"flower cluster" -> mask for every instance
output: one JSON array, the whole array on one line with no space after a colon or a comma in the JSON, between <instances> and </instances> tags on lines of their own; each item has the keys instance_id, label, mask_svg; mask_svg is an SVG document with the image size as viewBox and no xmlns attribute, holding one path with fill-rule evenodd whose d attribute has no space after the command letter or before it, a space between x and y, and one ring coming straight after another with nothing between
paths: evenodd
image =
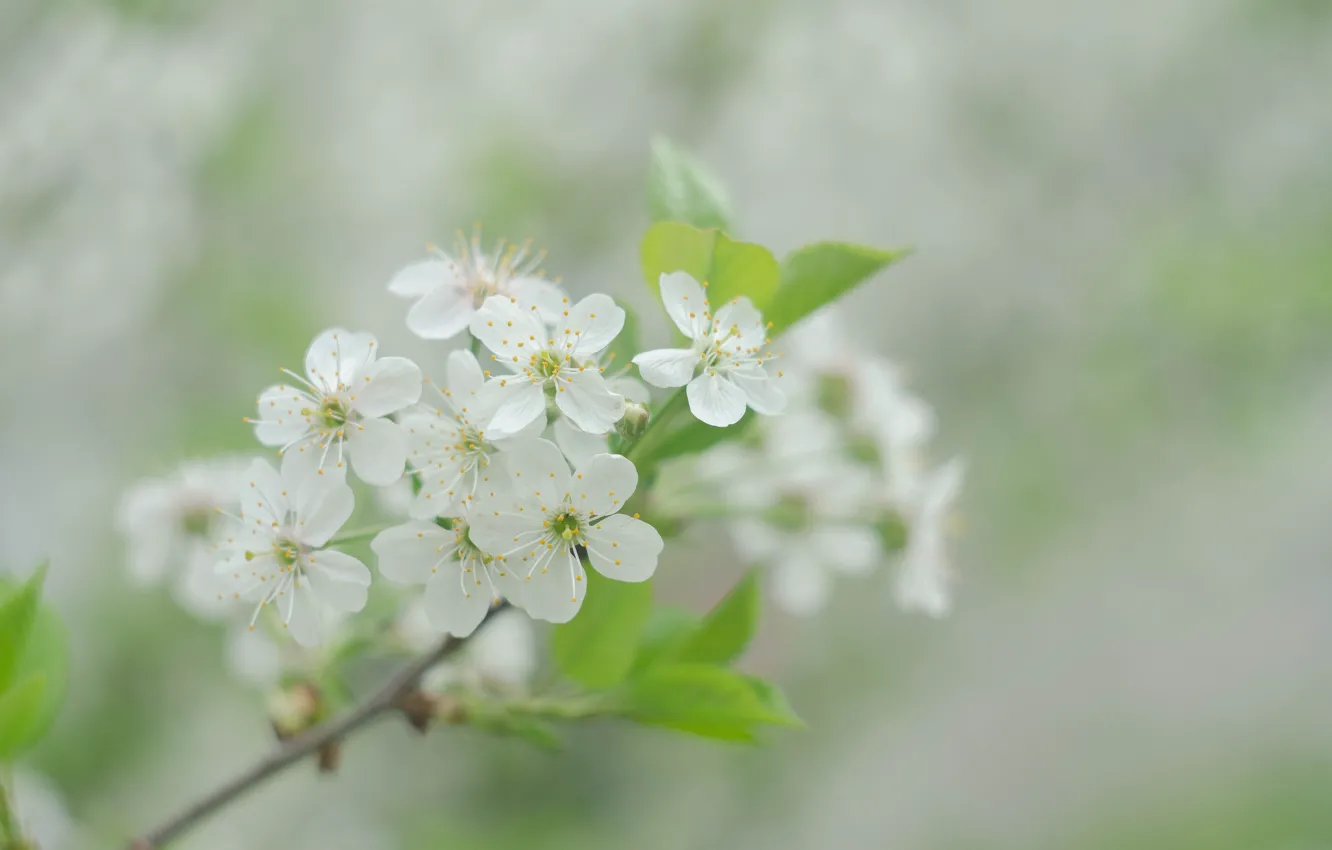
<instances>
[{"instance_id":1,"label":"flower cluster","mask_svg":"<svg viewBox=\"0 0 1332 850\"><path fill-rule=\"evenodd\" d=\"M825 604L833 575L862 575L874 570L907 535L892 588L901 607L942 617L950 607L953 576L945 550L953 505L961 488L964 464L956 459L931 468L927 452L935 431L935 414L925 402L910 392L895 365L857 349L834 308L829 307L806 319L786 335L785 384L791 410L786 416L761 420L747 443L725 443L670 470L657 490L661 511L695 515L701 503L716 517L725 518L735 548L746 560L771 566L773 596L780 606L797 615L813 614Z\"/></svg>"},{"instance_id":2,"label":"flower cluster","mask_svg":"<svg viewBox=\"0 0 1332 850\"><path fill-rule=\"evenodd\" d=\"M739 555L771 566L771 590L781 605L804 614L822 605L831 573L865 574L886 557L882 527L895 519L910 530L896 588L903 604L940 615L949 605L944 525L961 480L960 463L930 469L923 456L934 426L931 410L907 391L891 365L851 350L829 311L803 322L784 338L789 351L779 372L763 314L745 296L713 306L705 283L680 270L660 275L664 309L689 346L645 351L616 364L627 313L610 296L594 293L575 300L537 268L541 257L515 246L484 252L477 238L400 270L388 283L390 293L415 300L405 319L411 333L442 345L436 381L406 357L385 356L373 334L332 327L309 345L302 372L282 368L283 381L261 391L249 423L270 456L186 465L171 478L139 484L126 496L122 519L136 576L152 580L172 571L200 612L241 625L230 656L249 678L271 681L288 662L292 647L335 647L356 633L348 618L368 606L374 572L346 548L368 541L380 574L396 586L419 589L394 603L414 631L469 636L501 599L535 619L563 624L575 616L586 599L588 568L614 581L641 582L652 577L664 546L662 536L632 508L645 504L670 516L670 471L636 448L650 429L679 434L685 423L664 421L687 408L701 424L725 429L756 412L759 425L734 428L733 439L687 461L688 518L727 517ZM356 481L377 489L396 520L364 530L343 530L357 509ZM657 493L636 495L645 458ZM639 379L677 395L658 405Z\"/></svg>"}]
</instances>

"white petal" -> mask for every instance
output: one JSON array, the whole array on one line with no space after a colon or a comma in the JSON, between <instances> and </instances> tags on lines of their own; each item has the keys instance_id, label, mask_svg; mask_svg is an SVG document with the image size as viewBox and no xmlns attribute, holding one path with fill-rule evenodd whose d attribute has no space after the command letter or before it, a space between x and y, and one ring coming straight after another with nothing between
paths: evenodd
<instances>
[{"instance_id":1,"label":"white petal","mask_svg":"<svg viewBox=\"0 0 1332 850\"><path fill-rule=\"evenodd\" d=\"M494 354L498 362L515 371L528 363L530 356L540 349L547 337L547 331L534 306L520 305L509 297L496 295L487 298L470 322L471 333L478 339Z\"/></svg>"},{"instance_id":2,"label":"white petal","mask_svg":"<svg viewBox=\"0 0 1332 850\"><path fill-rule=\"evenodd\" d=\"M496 506L490 510L478 510L470 513L469 537L477 547L488 554L506 557L506 569L519 571L521 559L536 542L544 530L542 524L544 515L537 511L525 511L519 514L511 505L506 509Z\"/></svg>"},{"instance_id":3,"label":"white petal","mask_svg":"<svg viewBox=\"0 0 1332 850\"><path fill-rule=\"evenodd\" d=\"M688 383L686 391L691 411L695 417L706 424L718 427L726 427L734 424L740 420L744 414L747 402L745 394L722 374L706 372Z\"/></svg>"},{"instance_id":4,"label":"white petal","mask_svg":"<svg viewBox=\"0 0 1332 850\"><path fill-rule=\"evenodd\" d=\"M530 619L515 611L500 611L493 615L484 632L471 641L467 647L468 661L484 679L501 682L516 686L529 681L536 671L538 660L534 630Z\"/></svg>"},{"instance_id":5,"label":"white petal","mask_svg":"<svg viewBox=\"0 0 1332 850\"><path fill-rule=\"evenodd\" d=\"M626 313L608 296L600 293L587 296L569 309L567 315L562 317L555 329L556 345L577 359L587 358L606 348L622 330Z\"/></svg>"},{"instance_id":6,"label":"white petal","mask_svg":"<svg viewBox=\"0 0 1332 850\"><path fill-rule=\"evenodd\" d=\"M436 566L455 546L454 534L433 523L425 522L410 522L403 525L392 527L378 534L371 542L371 547L377 556L380 573L391 580L403 584L424 584L431 577Z\"/></svg>"},{"instance_id":7,"label":"white petal","mask_svg":"<svg viewBox=\"0 0 1332 850\"><path fill-rule=\"evenodd\" d=\"M758 413L765 415L777 415L782 413L786 406L786 399L775 378L771 376L764 367L757 365L750 365L736 368L727 375L744 393L749 407L753 408Z\"/></svg>"},{"instance_id":8,"label":"white petal","mask_svg":"<svg viewBox=\"0 0 1332 850\"><path fill-rule=\"evenodd\" d=\"M965 473L965 463L959 458L954 458L929 474L922 486L920 509L921 515L931 517L937 522L942 522L960 493Z\"/></svg>"},{"instance_id":9,"label":"white petal","mask_svg":"<svg viewBox=\"0 0 1332 850\"><path fill-rule=\"evenodd\" d=\"M566 550L544 550L542 560L536 564L519 597L515 602L523 607L531 617L554 623L569 622L577 613L585 597L587 581L581 564ZM524 574L532 564L526 564L523 569Z\"/></svg>"},{"instance_id":10,"label":"white petal","mask_svg":"<svg viewBox=\"0 0 1332 850\"><path fill-rule=\"evenodd\" d=\"M638 354L631 361L638 365L643 380L654 386L665 388L671 388L683 386L693 378L696 368L701 361L699 353L689 349L659 349Z\"/></svg>"},{"instance_id":11,"label":"white petal","mask_svg":"<svg viewBox=\"0 0 1332 850\"><path fill-rule=\"evenodd\" d=\"M487 382L477 396L477 406L482 411L494 411L484 429L488 438L501 439L517 435L539 418L544 418L546 399L542 385L520 376L504 378L495 377Z\"/></svg>"},{"instance_id":12,"label":"white petal","mask_svg":"<svg viewBox=\"0 0 1332 850\"><path fill-rule=\"evenodd\" d=\"M570 489L570 474L568 465L558 447L547 440L531 440L513 445L504 456L514 495L523 504L558 504Z\"/></svg>"},{"instance_id":13,"label":"white petal","mask_svg":"<svg viewBox=\"0 0 1332 850\"><path fill-rule=\"evenodd\" d=\"M728 524L728 528L734 547L743 560L750 563L773 561L783 550L786 540L785 534L780 533L767 523L756 519L740 519Z\"/></svg>"},{"instance_id":14,"label":"white petal","mask_svg":"<svg viewBox=\"0 0 1332 850\"><path fill-rule=\"evenodd\" d=\"M347 448L353 469L362 480L371 485L384 486L391 484L403 475L407 452L407 440L399 426L389 420L371 418L347 427Z\"/></svg>"},{"instance_id":15,"label":"white petal","mask_svg":"<svg viewBox=\"0 0 1332 850\"><path fill-rule=\"evenodd\" d=\"M256 423L256 437L264 446L285 446L305 433L309 427L301 411L312 402L289 385L277 385L268 388L259 396L257 408L260 421Z\"/></svg>"},{"instance_id":16,"label":"white petal","mask_svg":"<svg viewBox=\"0 0 1332 850\"><path fill-rule=\"evenodd\" d=\"M816 528L808 532L809 545L815 551L820 553L820 560L830 568L849 574L863 575L872 570L882 559L881 543L877 533L872 528L862 525L830 525Z\"/></svg>"},{"instance_id":17,"label":"white petal","mask_svg":"<svg viewBox=\"0 0 1332 850\"><path fill-rule=\"evenodd\" d=\"M587 547L591 563L597 571L608 578L630 582L639 582L650 578L656 569L658 558L664 546L661 536L650 524L634 518L615 514L603 519L587 531Z\"/></svg>"},{"instance_id":18,"label":"white petal","mask_svg":"<svg viewBox=\"0 0 1332 850\"><path fill-rule=\"evenodd\" d=\"M580 469L591 461L593 456L608 453L608 440L606 436L590 434L576 427L566 417L559 417L551 427L553 432L554 440L574 467Z\"/></svg>"},{"instance_id":19,"label":"white petal","mask_svg":"<svg viewBox=\"0 0 1332 850\"><path fill-rule=\"evenodd\" d=\"M364 417L382 417L401 410L421 399L422 377L419 367L409 359L398 357L385 357L374 362L366 368L351 391L354 397L353 408Z\"/></svg>"},{"instance_id":20,"label":"white petal","mask_svg":"<svg viewBox=\"0 0 1332 850\"><path fill-rule=\"evenodd\" d=\"M289 509L290 504L282 478L267 461L256 459L248 468L239 498L241 514L247 527L271 529L273 521L282 524Z\"/></svg>"},{"instance_id":21,"label":"white petal","mask_svg":"<svg viewBox=\"0 0 1332 850\"><path fill-rule=\"evenodd\" d=\"M927 535L922 539L919 535L913 543L910 537L903 563L894 585L894 592L899 605L906 611L920 611L934 617L943 617L951 607L950 592L951 576L942 541L938 535Z\"/></svg>"},{"instance_id":22,"label":"white petal","mask_svg":"<svg viewBox=\"0 0 1332 850\"><path fill-rule=\"evenodd\" d=\"M305 361L307 374L314 383L335 390L339 385L350 386L361 372L375 357L376 340L372 334L351 332L342 328L334 328L322 332L314 341L307 352Z\"/></svg>"},{"instance_id":23,"label":"white petal","mask_svg":"<svg viewBox=\"0 0 1332 850\"><path fill-rule=\"evenodd\" d=\"M462 284L452 283L438 287L427 293L409 309L405 323L411 332L424 339L437 340L448 339L466 331L476 312L471 291Z\"/></svg>"},{"instance_id":24,"label":"white petal","mask_svg":"<svg viewBox=\"0 0 1332 850\"><path fill-rule=\"evenodd\" d=\"M365 606L372 577L368 568L356 558L338 551L324 550L311 555L305 578L309 581L316 596L327 606L339 611L356 612Z\"/></svg>"},{"instance_id":25,"label":"white petal","mask_svg":"<svg viewBox=\"0 0 1332 850\"><path fill-rule=\"evenodd\" d=\"M660 278L660 288L663 304L669 316L682 333L691 339L698 339L704 330L710 323L706 317L710 312L710 306L703 287L688 273L681 271L662 274Z\"/></svg>"},{"instance_id":26,"label":"white petal","mask_svg":"<svg viewBox=\"0 0 1332 850\"><path fill-rule=\"evenodd\" d=\"M469 401L481 388L485 381L483 371L475 355L469 350L461 349L450 352L447 362L448 389L453 395L455 404L460 407L468 405Z\"/></svg>"},{"instance_id":27,"label":"white petal","mask_svg":"<svg viewBox=\"0 0 1332 850\"><path fill-rule=\"evenodd\" d=\"M494 600L488 579L483 574L485 567L475 562L467 562L467 571L459 561L449 560L432 576L425 589L424 600L425 611L432 626L439 630L460 637L468 637L484 619Z\"/></svg>"},{"instance_id":28,"label":"white petal","mask_svg":"<svg viewBox=\"0 0 1332 850\"><path fill-rule=\"evenodd\" d=\"M550 281L539 277L519 277L509 281L505 287L507 294L517 298L521 305L535 305L543 322L553 325L561 318L568 301L567 295L561 287Z\"/></svg>"},{"instance_id":29,"label":"white petal","mask_svg":"<svg viewBox=\"0 0 1332 850\"><path fill-rule=\"evenodd\" d=\"M556 406L577 426L590 433L601 434L609 432L624 415L625 399L608 388L600 372L594 368L587 368L582 370L570 372L566 376L562 373L562 379L555 397Z\"/></svg>"},{"instance_id":30,"label":"white petal","mask_svg":"<svg viewBox=\"0 0 1332 850\"><path fill-rule=\"evenodd\" d=\"M623 456L611 454L600 454L593 457L587 465L580 466L570 486L574 506L601 516L617 513L635 490L638 482L638 473L633 463Z\"/></svg>"},{"instance_id":31,"label":"white petal","mask_svg":"<svg viewBox=\"0 0 1332 850\"><path fill-rule=\"evenodd\" d=\"M298 587L288 591L290 599L278 601L283 602L289 607L283 608L280 603L278 614L284 618L286 628L297 643L306 647L314 647L320 645L331 628L331 612L327 610L320 599L314 594L308 581L301 581Z\"/></svg>"},{"instance_id":32,"label":"white petal","mask_svg":"<svg viewBox=\"0 0 1332 850\"><path fill-rule=\"evenodd\" d=\"M405 297L419 297L425 295L438 287L462 285L463 281L460 269L456 263L450 259L434 258L408 265L395 274L388 284L388 291L393 294Z\"/></svg>"},{"instance_id":33,"label":"white petal","mask_svg":"<svg viewBox=\"0 0 1332 850\"><path fill-rule=\"evenodd\" d=\"M345 481L331 475L325 475L296 491L297 531L301 542L313 547L323 546L346 522L354 511L354 494Z\"/></svg>"},{"instance_id":34,"label":"white petal","mask_svg":"<svg viewBox=\"0 0 1332 850\"><path fill-rule=\"evenodd\" d=\"M305 483L315 480L331 479L338 481L346 481L346 464L338 464L338 449L336 443L332 444L326 454L320 443L312 442L286 451L281 458L281 476L287 490L293 494L297 493Z\"/></svg>"},{"instance_id":35,"label":"white petal","mask_svg":"<svg viewBox=\"0 0 1332 850\"><path fill-rule=\"evenodd\" d=\"M419 473L422 485L410 508L410 515L416 519L431 519L437 516L451 515L453 508L468 496L474 476L464 473L462 463L464 457L455 454L456 460L450 462L447 456L441 456L439 460L423 468Z\"/></svg>"},{"instance_id":36,"label":"white petal","mask_svg":"<svg viewBox=\"0 0 1332 850\"><path fill-rule=\"evenodd\" d=\"M716 313L716 322L723 332L733 328L746 343L746 347L760 344L764 339L762 316L747 296L740 296L719 307Z\"/></svg>"},{"instance_id":37,"label":"white petal","mask_svg":"<svg viewBox=\"0 0 1332 850\"><path fill-rule=\"evenodd\" d=\"M811 616L823 608L826 603L829 591L829 579L827 574L813 558L802 547L791 551L787 557L778 562L773 571L772 588L775 599L779 606L790 613L799 616Z\"/></svg>"}]
</instances>

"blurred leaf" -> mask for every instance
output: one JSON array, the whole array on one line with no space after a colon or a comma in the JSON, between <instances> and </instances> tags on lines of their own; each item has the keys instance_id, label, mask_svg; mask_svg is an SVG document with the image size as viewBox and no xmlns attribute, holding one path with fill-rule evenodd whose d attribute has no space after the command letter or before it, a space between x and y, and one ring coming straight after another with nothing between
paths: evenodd
<instances>
[{"instance_id":1,"label":"blurred leaf","mask_svg":"<svg viewBox=\"0 0 1332 850\"><path fill-rule=\"evenodd\" d=\"M0 697L0 763L11 761L13 757L39 736L44 702L45 678L39 673L23 680Z\"/></svg>"},{"instance_id":2,"label":"blurred leaf","mask_svg":"<svg viewBox=\"0 0 1332 850\"><path fill-rule=\"evenodd\" d=\"M48 566L44 564L37 568L27 582L16 591L6 594L0 606L0 693L4 692L13 683L36 620L40 604L42 586ZM5 590L0 586L0 594Z\"/></svg>"},{"instance_id":3,"label":"blurred leaf","mask_svg":"<svg viewBox=\"0 0 1332 850\"><path fill-rule=\"evenodd\" d=\"M585 599L579 613L570 622L555 626L552 644L554 657L561 670L572 679L589 688L600 689L617 685L628 674L651 610L652 590L650 582L629 583L605 579L591 569L586 569Z\"/></svg>"},{"instance_id":4,"label":"blurred leaf","mask_svg":"<svg viewBox=\"0 0 1332 850\"><path fill-rule=\"evenodd\" d=\"M823 306L836 300L909 252L905 250L882 250L848 243L820 242L805 246L787 256L783 262L780 275L781 285L764 315L772 324L772 334L776 334Z\"/></svg>"},{"instance_id":5,"label":"blurred leaf","mask_svg":"<svg viewBox=\"0 0 1332 850\"><path fill-rule=\"evenodd\" d=\"M791 707L783 692L774 685L758 677L748 676L744 678L760 702L771 714L784 718L782 725L797 727L805 727L804 723Z\"/></svg>"},{"instance_id":6,"label":"blurred leaf","mask_svg":"<svg viewBox=\"0 0 1332 850\"><path fill-rule=\"evenodd\" d=\"M713 664L725 664L739 656L747 646L757 629L761 603L757 573L751 569L704 618L690 638L683 645L675 657L679 662Z\"/></svg>"},{"instance_id":7,"label":"blurred leaf","mask_svg":"<svg viewBox=\"0 0 1332 850\"><path fill-rule=\"evenodd\" d=\"M701 228L714 228L725 230L729 228L729 205L719 180L691 155L663 137L653 138L647 182L647 198L653 222L675 221Z\"/></svg>"},{"instance_id":8,"label":"blurred leaf","mask_svg":"<svg viewBox=\"0 0 1332 850\"><path fill-rule=\"evenodd\" d=\"M651 667L627 683L620 697L619 708L625 716L645 724L662 726L720 740L753 741L758 727L765 725L797 726L801 724L768 685L757 686L754 680L720 667L694 664L672 664Z\"/></svg>"},{"instance_id":9,"label":"blurred leaf","mask_svg":"<svg viewBox=\"0 0 1332 850\"><path fill-rule=\"evenodd\" d=\"M640 672L664 657L672 657L689 640L699 627L699 618L688 610L674 606L657 606L652 611L637 650L633 666L633 673Z\"/></svg>"},{"instance_id":10,"label":"blurred leaf","mask_svg":"<svg viewBox=\"0 0 1332 850\"><path fill-rule=\"evenodd\" d=\"M641 258L644 275L649 287L659 296L660 276L665 273L683 270L700 282L708 284L708 298L713 305L720 305L738 296L748 296L760 311L764 311L778 289L780 274L776 260L767 249L755 244L733 241L717 230L701 230L680 222L665 221L652 225L644 237L641 248Z\"/></svg>"},{"instance_id":11,"label":"blurred leaf","mask_svg":"<svg viewBox=\"0 0 1332 850\"><path fill-rule=\"evenodd\" d=\"M624 307L625 317L623 328L607 349L602 360L602 365L606 367L609 373L621 368L628 367L632 359L639 351L639 321L635 312L628 307Z\"/></svg>"},{"instance_id":12,"label":"blurred leaf","mask_svg":"<svg viewBox=\"0 0 1332 850\"><path fill-rule=\"evenodd\" d=\"M35 737L44 735L56 718L65 697L68 677L68 648L64 627L56 613L48 606L42 606L39 610L28 640L27 648L19 664L17 679L22 680L39 675L44 679L44 685L41 703L31 733Z\"/></svg>"}]
</instances>

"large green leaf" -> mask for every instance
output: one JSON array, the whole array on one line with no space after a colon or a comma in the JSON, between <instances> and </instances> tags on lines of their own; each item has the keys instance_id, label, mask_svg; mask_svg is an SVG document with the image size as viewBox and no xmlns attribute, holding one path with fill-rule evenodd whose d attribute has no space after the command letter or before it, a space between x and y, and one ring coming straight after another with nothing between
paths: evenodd
<instances>
[{"instance_id":1,"label":"large green leaf","mask_svg":"<svg viewBox=\"0 0 1332 850\"><path fill-rule=\"evenodd\" d=\"M653 139L647 182L647 198L653 221L676 221L702 228L728 229L730 215L728 202L719 181L697 160L665 138L659 137Z\"/></svg>"},{"instance_id":2,"label":"large green leaf","mask_svg":"<svg viewBox=\"0 0 1332 850\"><path fill-rule=\"evenodd\" d=\"M747 410L739 422L727 427L716 427L691 418L678 428L673 429L660 440L652 453L652 459L657 462L687 454L698 454L723 441L740 439L757 417L752 410Z\"/></svg>"},{"instance_id":3,"label":"large green leaf","mask_svg":"<svg viewBox=\"0 0 1332 850\"><path fill-rule=\"evenodd\" d=\"M765 683L760 687L750 678L717 666L693 664L670 664L651 667L627 683L620 695L619 710L625 716L645 724L662 726L706 737L739 741L753 741L759 727L767 725L799 726L799 720L771 696L772 688Z\"/></svg>"},{"instance_id":4,"label":"large green leaf","mask_svg":"<svg viewBox=\"0 0 1332 850\"><path fill-rule=\"evenodd\" d=\"M818 242L803 247L787 256L783 261L780 276L781 284L764 317L771 322L774 335L821 307L836 300L892 263L908 254L908 250L883 250L849 243L831 242Z\"/></svg>"},{"instance_id":5,"label":"large green leaf","mask_svg":"<svg viewBox=\"0 0 1332 850\"><path fill-rule=\"evenodd\" d=\"M34 741L41 731L42 711L44 703L45 679L40 673L19 681L16 685L0 696L0 763L7 762Z\"/></svg>"},{"instance_id":6,"label":"large green leaf","mask_svg":"<svg viewBox=\"0 0 1332 850\"><path fill-rule=\"evenodd\" d=\"M654 606L636 654L632 672L637 673L665 659L673 659L684 644L690 640L699 627L699 618L693 613L677 606Z\"/></svg>"},{"instance_id":7,"label":"large green leaf","mask_svg":"<svg viewBox=\"0 0 1332 850\"><path fill-rule=\"evenodd\" d=\"M682 646L675 656L676 660L683 662L713 664L725 664L739 656L748 645L757 628L761 604L758 576L751 569L704 618L692 635Z\"/></svg>"},{"instance_id":8,"label":"large green leaf","mask_svg":"<svg viewBox=\"0 0 1332 850\"><path fill-rule=\"evenodd\" d=\"M708 298L715 307L739 296L747 296L761 311L765 310L778 289L780 273L776 260L767 249L755 244L733 241L720 231L699 229L679 222L663 221L651 226L644 237L641 248L642 269L649 287L658 294L661 274L683 270L708 287Z\"/></svg>"},{"instance_id":9,"label":"large green leaf","mask_svg":"<svg viewBox=\"0 0 1332 850\"><path fill-rule=\"evenodd\" d=\"M4 692L14 680L39 611L42 586L47 568L42 564L33 574L30 579L16 590L0 587L0 644L0 693Z\"/></svg>"},{"instance_id":10,"label":"large green leaf","mask_svg":"<svg viewBox=\"0 0 1332 850\"><path fill-rule=\"evenodd\" d=\"M611 687L621 682L630 670L651 610L652 591L650 582L632 583L609 580L585 569L587 583L586 596L580 611L570 622L555 627L551 646L556 662L566 675L588 688L599 689Z\"/></svg>"}]
</instances>

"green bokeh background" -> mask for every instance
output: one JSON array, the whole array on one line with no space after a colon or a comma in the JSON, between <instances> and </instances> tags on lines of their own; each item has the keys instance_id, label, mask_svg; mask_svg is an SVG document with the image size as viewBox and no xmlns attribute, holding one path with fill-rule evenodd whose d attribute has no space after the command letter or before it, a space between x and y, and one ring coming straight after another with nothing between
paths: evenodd
<instances>
[{"instance_id":1,"label":"green bokeh background","mask_svg":"<svg viewBox=\"0 0 1332 850\"><path fill-rule=\"evenodd\" d=\"M605 291L643 311L649 341L666 339L636 268L649 137L664 132L706 160L730 187L741 236L784 251L820 237L917 248L847 307L867 345L902 362L940 413L939 455L968 457L957 612L943 623L901 615L891 606L886 574L841 586L826 616L805 623L770 614L746 666L780 681L810 727L755 751L610 724L573 729L559 755L454 729L420 740L387 723L350 744L336 779L298 768L209 823L180 846L475 848L541 847L1312 848L1332 846L1332 685L1323 673L1332 636L1332 138L1332 5L1314 0L1188 0L1091 4L1030 0L753 0L310 3L8 0L0 9L0 350L10 400L0 421L0 561L19 572L49 554L51 598L69 623L74 668L67 710L28 766L53 778L80 828L75 846L113 846L252 759L268 745L262 697L226 677L220 628L197 624L160 592L130 586L111 524L120 489L187 456L253 448L242 418L279 363L296 364L313 333L333 323L357 325L431 369L443 348L410 338L385 283L395 269L479 220L491 236L532 237L573 292ZM719 534L700 533L671 545L661 567L660 595L701 609L740 573Z\"/></svg>"}]
</instances>

